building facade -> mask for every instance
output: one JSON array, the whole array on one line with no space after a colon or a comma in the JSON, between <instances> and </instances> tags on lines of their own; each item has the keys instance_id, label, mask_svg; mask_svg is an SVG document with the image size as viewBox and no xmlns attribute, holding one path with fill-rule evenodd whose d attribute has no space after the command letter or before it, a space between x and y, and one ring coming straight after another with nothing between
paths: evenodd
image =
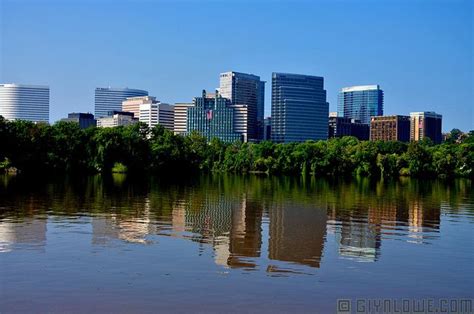
<instances>
[{"instance_id":1,"label":"building facade","mask_svg":"<svg viewBox=\"0 0 474 314\"><path fill-rule=\"evenodd\" d=\"M230 71L230 72L220 73L220 86L219 91L221 96L229 99L234 106L247 106L246 130L244 136L245 140L252 141L258 141L262 139L263 135L264 105L265 82L260 80L260 77L255 75Z\"/></svg>"},{"instance_id":2,"label":"building facade","mask_svg":"<svg viewBox=\"0 0 474 314\"><path fill-rule=\"evenodd\" d=\"M100 127L109 127L126 126L134 124L138 122L138 118L134 118L134 117L133 113L129 112L115 111L110 111L106 117L102 117L97 119L97 126Z\"/></svg>"},{"instance_id":3,"label":"building facade","mask_svg":"<svg viewBox=\"0 0 474 314\"><path fill-rule=\"evenodd\" d=\"M323 77L294 74L280 73L272 73L272 110L271 108L272 127L271 135L274 142L300 142L308 140L323 140L328 138L328 121L329 105L326 100L326 92L324 89L324 81Z\"/></svg>"},{"instance_id":4,"label":"building facade","mask_svg":"<svg viewBox=\"0 0 474 314\"><path fill-rule=\"evenodd\" d=\"M383 116L383 110L384 94L378 85L365 85L363 86L355 86L343 88L339 93L338 98L338 116L357 120L365 124L371 124L371 116Z\"/></svg>"},{"instance_id":5,"label":"building facade","mask_svg":"<svg viewBox=\"0 0 474 314\"><path fill-rule=\"evenodd\" d=\"M410 141L417 141L425 139L423 138L428 138L432 140L435 144L440 144L442 141L442 115L438 114L434 112L411 112L410 115L411 122L410 127Z\"/></svg>"},{"instance_id":6,"label":"building facade","mask_svg":"<svg viewBox=\"0 0 474 314\"><path fill-rule=\"evenodd\" d=\"M242 140L242 135L234 130L234 108L231 107L231 101L228 99L223 97L217 93L214 98L208 98L204 90L201 97L195 97L193 101L193 106L188 108L187 113L187 134L196 131L208 139L209 141L214 138L217 138L225 142L232 142L238 140Z\"/></svg>"},{"instance_id":7,"label":"building facade","mask_svg":"<svg viewBox=\"0 0 474 314\"><path fill-rule=\"evenodd\" d=\"M89 127L95 127L97 123L96 119L94 119L94 115L90 113L68 113L68 118L64 118L60 121L78 123L81 129L85 129Z\"/></svg>"},{"instance_id":8,"label":"building facade","mask_svg":"<svg viewBox=\"0 0 474 314\"><path fill-rule=\"evenodd\" d=\"M249 127L249 122L248 124L249 115L248 113L249 107L245 105L232 105L229 107L233 108L234 112L234 131L240 134L241 134L241 139L243 142L247 142L250 140L252 141L256 139L250 139L248 138L249 132L248 133Z\"/></svg>"},{"instance_id":9,"label":"building facade","mask_svg":"<svg viewBox=\"0 0 474 314\"><path fill-rule=\"evenodd\" d=\"M2 116L8 120L25 120L35 122L49 122L49 112L50 90L48 86L21 85L17 84L0 84L0 116Z\"/></svg>"},{"instance_id":10,"label":"building facade","mask_svg":"<svg viewBox=\"0 0 474 314\"><path fill-rule=\"evenodd\" d=\"M174 114L173 107L168 104L160 103L149 103L145 104L141 104L139 108L139 121L145 123L151 128L152 128L159 124L163 126L166 129L173 131L173 124Z\"/></svg>"},{"instance_id":11,"label":"building facade","mask_svg":"<svg viewBox=\"0 0 474 314\"><path fill-rule=\"evenodd\" d=\"M328 135L329 138L339 138L345 136L353 136L361 140L369 140L370 134L370 126L350 118L341 117L333 116L329 116Z\"/></svg>"},{"instance_id":12,"label":"building facade","mask_svg":"<svg viewBox=\"0 0 474 314\"><path fill-rule=\"evenodd\" d=\"M121 110L125 112L130 112L134 113L134 118L138 118L140 114L140 105L147 104L154 104L159 102L157 100L156 102L156 97L148 96L141 96L137 97L132 97L125 99L122 103L122 105Z\"/></svg>"},{"instance_id":13,"label":"building facade","mask_svg":"<svg viewBox=\"0 0 474 314\"><path fill-rule=\"evenodd\" d=\"M264 133L263 140L270 141L271 139L271 117L268 117L264 119Z\"/></svg>"},{"instance_id":14,"label":"building facade","mask_svg":"<svg viewBox=\"0 0 474 314\"><path fill-rule=\"evenodd\" d=\"M384 141L399 141L408 142L410 139L410 116L391 115L393 116L377 116L371 117L370 132L370 140L375 141L379 140Z\"/></svg>"},{"instance_id":15,"label":"building facade","mask_svg":"<svg viewBox=\"0 0 474 314\"><path fill-rule=\"evenodd\" d=\"M187 131L187 114L188 108L194 106L193 103L175 103L174 106L174 121L173 126L175 135L176 134L185 135Z\"/></svg>"},{"instance_id":16,"label":"building facade","mask_svg":"<svg viewBox=\"0 0 474 314\"><path fill-rule=\"evenodd\" d=\"M122 88L113 88L109 87L105 88L95 88L95 118L107 117L109 111L122 111L122 102L128 98L133 97L148 96L148 92L143 90L136 89Z\"/></svg>"}]
</instances>

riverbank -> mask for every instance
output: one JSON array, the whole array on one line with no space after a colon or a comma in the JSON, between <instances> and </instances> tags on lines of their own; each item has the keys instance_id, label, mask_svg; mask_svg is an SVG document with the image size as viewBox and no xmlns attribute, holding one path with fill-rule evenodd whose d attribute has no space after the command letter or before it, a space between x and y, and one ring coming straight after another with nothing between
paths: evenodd
<instances>
[{"instance_id":1,"label":"riverbank","mask_svg":"<svg viewBox=\"0 0 474 314\"><path fill-rule=\"evenodd\" d=\"M53 125L35 124L24 121L8 121L0 119L0 141L2 145L0 152L0 170L15 169L19 172L70 173L88 174L101 172L108 173L115 171L134 173L176 173L207 172L248 173L325 176L354 176L396 178L402 176L429 178L446 178L461 177L474 178L474 135L470 134L461 140L435 145L428 141L407 143L400 142L360 141L353 137L299 143L277 144L271 142L251 143L224 143L216 139L208 143L205 138L196 133L186 136L176 135L160 126L150 129L142 124L125 127L80 129L77 124L60 122Z\"/></svg>"}]
</instances>

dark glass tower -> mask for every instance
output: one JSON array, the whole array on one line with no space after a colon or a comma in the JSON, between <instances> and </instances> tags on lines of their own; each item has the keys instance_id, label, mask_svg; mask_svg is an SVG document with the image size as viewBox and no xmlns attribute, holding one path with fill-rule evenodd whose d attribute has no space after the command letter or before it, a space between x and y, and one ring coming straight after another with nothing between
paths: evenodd
<instances>
[{"instance_id":1,"label":"dark glass tower","mask_svg":"<svg viewBox=\"0 0 474 314\"><path fill-rule=\"evenodd\" d=\"M283 73L272 73L272 113L271 118L272 124L271 139L275 142L302 142L308 140L323 140L328 138L328 123L329 105L326 100L326 92L324 89L324 81L323 77Z\"/></svg>"}]
</instances>

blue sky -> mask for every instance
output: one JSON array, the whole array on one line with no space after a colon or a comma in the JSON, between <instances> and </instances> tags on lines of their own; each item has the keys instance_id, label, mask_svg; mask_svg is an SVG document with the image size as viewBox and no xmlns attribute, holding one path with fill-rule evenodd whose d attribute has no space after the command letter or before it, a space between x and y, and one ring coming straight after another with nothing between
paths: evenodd
<instances>
[{"instance_id":1,"label":"blue sky","mask_svg":"<svg viewBox=\"0 0 474 314\"><path fill-rule=\"evenodd\" d=\"M411 111L433 110L444 115L443 130L459 127L463 130L474 129L473 42L473 0L417 0L383 1L379 0L313 1L85 1L0 0L1 23L0 58L0 82L49 85L51 89L51 121L55 121L73 111L93 111L94 88L98 86L126 87L145 89L163 102L189 102L203 90L218 87L218 73L231 70L256 74L267 81L266 114L270 113L271 72L286 72L324 76L331 112L336 110L337 94L340 88L353 85L380 84L385 93L385 114L407 114Z\"/></svg>"}]
</instances>

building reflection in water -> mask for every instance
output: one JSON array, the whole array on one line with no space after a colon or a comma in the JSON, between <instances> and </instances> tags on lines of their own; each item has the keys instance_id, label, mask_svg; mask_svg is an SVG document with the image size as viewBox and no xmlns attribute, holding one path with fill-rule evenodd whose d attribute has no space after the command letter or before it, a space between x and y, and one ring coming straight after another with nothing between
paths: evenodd
<instances>
[{"instance_id":1,"label":"building reflection in water","mask_svg":"<svg viewBox=\"0 0 474 314\"><path fill-rule=\"evenodd\" d=\"M327 215L325 209L321 209L311 206L298 205L287 202L273 206L269 209L270 227L269 250L269 258L275 260L296 263L319 268L325 240ZM272 267L272 271L276 271L278 267Z\"/></svg>"},{"instance_id":2,"label":"building reflection in water","mask_svg":"<svg viewBox=\"0 0 474 314\"><path fill-rule=\"evenodd\" d=\"M15 247L26 247L29 249L44 251L46 243L47 221L46 219L36 219L31 217L27 217L20 220L14 221L0 221L0 253L9 252Z\"/></svg>"},{"instance_id":3,"label":"building reflection in water","mask_svg":"<svg viewBox=\"0 0 474 314\"><path fill-rule=\"evenodd\" d=\"M63 199L55 197L61 193L53 189L50 198L42 206L46 208L61 208L61 214L73 215L80 208L88 208L92 227L92 244L107 246L116 241L138 244L149 244L157 234L190 240L212 248L215 263L224 267L248 270L263 269L269 272L285 271L299 265L320 268L327 236L335 236L339 257L360 261L377 261L381 254L382 241L394 239L417 243L427 243L438 236L439 230L442 198L435 188L426 196L427 192L410 194L397 187L386 187L379 193L366 188L357 190L354 183L333 187L326 185L318 186L313 190L291 185L274 186L272 181L257 182L253 182L254 186L234 183L206 182L193 186L130 188L126 180L114 180L114 190L107 190L105 185L91 186L83 194L75 191L64 193ZM37 248L44 248L46 242L47 214L36 215L38 199L30 202L20 194L10 194L14 208L22 208L23 214L13 220L0 217L0 252L10 251L13 245L30 245Z\"/></svg>"}]
</instances>

